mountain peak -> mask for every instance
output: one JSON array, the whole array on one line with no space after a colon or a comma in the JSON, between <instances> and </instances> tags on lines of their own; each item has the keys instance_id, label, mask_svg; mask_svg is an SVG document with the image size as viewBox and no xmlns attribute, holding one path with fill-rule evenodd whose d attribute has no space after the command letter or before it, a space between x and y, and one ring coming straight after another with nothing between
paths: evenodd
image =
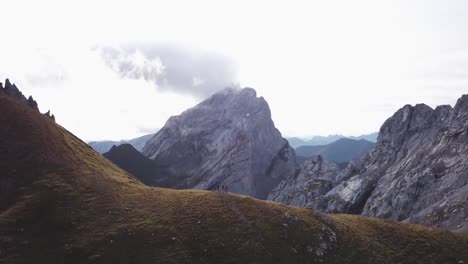
<instances>
[{"instance_id":1,"label":"mountain peak","mask_svg":"<svg viewBox=\"0 0 468 264\"><path fill-rule=\"evenodd\" d=\"M464 106L468 105L468 94L465 94L461 96L462 97L457 100L457 104L455 105L466 105Z\"/></svg>"},{"instance_id":2,"label":"mountain peak","mask_svg":"<svg viewBox=\"0 0 468 264\"><path fill-rule=\"evenodd\" d=\"M12 85L9 79L7 78L5 81L5 88L9 87L13 86Z\"/></svg>"},{"instance_id":3,"label":"mountain peak","mask_svg":"<svg viewBox=\"0 0 468 264\"><path fill-rule=\"evenodd\" d=\"M257 93L255 89L248 87L244 88L239 92L243 95L254 97L257 97Z\"/></svg>"},{"instance_id":4,"label":"mountain peak","mask_svg":"<svg viewBox=\"0 0 468 264\"><path fill-rule=\"evenodd\" d=\"M457 102L454 107L454 111L457 113L464 112L464 113L468 113L468 94L463 96L457 100Z\"/></svg>"},{"instance_id":5,"label":"mountain peak","mask_svg":"<svg viewBox=\"0 0 468 264\"><path fill-rule=\"evenodd\" d=\"M256 97L257 95L257 93L255 89L250 87L239 88L227 87L213 94L214 95L244 95Z\"/></svg>"},{"instance_id":6,"label":"mountain peak","mask_svg":"<svg viewBox=\"0 0 468 264\"><path fill-rule=\"evenodd\" d=\"M127 143L124 143L120 145L113 145L111 148L108 152L109 153L113 153L121 151L130 151L134 153L140 153L139 151L134 148L131 144Z\"/></svg>"},{"instance_id":7,"label":"mountain peak","mask_svg":"<svg viewBox=\"0 0 468 264\"><path fill-rule=\"evenodd\" d=\"M414 106L410 105L406 105L397 111L395 114L385 121L380 130L378 141L392 148L397 149L402 143L405 138L409 137L413 134L426 129L431 125L436 111L427 105L425 104L418 104Z\"/></svg>"},{"instance_id":8,"label":"mountain peak","mask_svg":"<svg viewBox=\"0 0 468 264\"><path fill-rule=\"evenodd\" d=\"M4 93L18 101L23 103L27 103L28 101L24 95L22 93L17 87L15 84L11 84L10 80L7 78L5 81L5 86L2 88Z\"/></svg>"},{"instance_id":9,"label":"mountain peak","mask_svg":"<svg viewBox=\"0 0 468 264\"><path fill-rule=\"evenodd\" d=\"M186 188L211 189L220 184L228 185L231 191L260 198L266 198L269 192L283 179L295 171L295 152L274 125L268 104L262 97L258 98L254 88L245 88L241 90L224 90L215 94L201 103L177 116L171 117L161 131L148 141L143 150L144 154L148 157L171 165L175 175L187 175L176 187Z\"/></svg>"}]
</instances>

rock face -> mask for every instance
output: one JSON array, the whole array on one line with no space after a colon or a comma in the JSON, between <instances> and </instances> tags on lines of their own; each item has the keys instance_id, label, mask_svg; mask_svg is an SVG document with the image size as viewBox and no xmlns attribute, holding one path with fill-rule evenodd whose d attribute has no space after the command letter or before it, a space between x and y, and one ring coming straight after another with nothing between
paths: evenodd
<instances>
[{"instance_id":1,"label":"rock face","mask_svg":"<svg viewBox=\"0 0 468 264\"><path fill-rule=\"evenodd\" d=\"M178 116L171 117L163 128L151 139L145 145L143 152L146 156L168 166L171 174L176 179L174 188L214 189L220 184L228 186L229 191L264 199L282 180L295 173L296 169L295 158L295 152L274 125L268 104L262 97L258 98L255 91L249 87L241 90L226 89L212 96L208 99Z\"/></svg>"},{"instance_id":2,"label":"rock face","mask_svg":"<svg viewBox=\"0 0 468 264\"><path fill-rule=\"evenodd\" d=\"M407 105L398 111L381 126L377 145L369 154L360 160L353 161L347 168L336 177L333 189L313 202L301 205L316 208L324 212L337 212L352 213L395 220L448 228L452 230L468 230L468 95L463 95L453 109L449 106L440 106L435 109L423 104L414 106Z\"/></svg>"},{"instance_id":3,"label":"rock face","mask_svg":"<svg viewBox=\"0 0 468 264\"><path fill-rule=\"evenodd\" d=\"M324 160L323 157L318 155L307 160L301 165L300 172L292 175L282 182L272 191L268 197L268 200L284 203L290 205L305 207L313 207L316 203L316 199L325 194L332 189L335 180L340 170L338 164L330 161Z\"/></svg>"},{"instance_id":4,"label":"rock face","mask_svg":"<svg viewBox=\"0 0 468 264\"><path fill-rule=\"evenodd\" d=\"M54 115L50 113L50 109L49 111L47 111L44 115L50 118L55 121L55 116Z\"/></svg>"}]
</instances>

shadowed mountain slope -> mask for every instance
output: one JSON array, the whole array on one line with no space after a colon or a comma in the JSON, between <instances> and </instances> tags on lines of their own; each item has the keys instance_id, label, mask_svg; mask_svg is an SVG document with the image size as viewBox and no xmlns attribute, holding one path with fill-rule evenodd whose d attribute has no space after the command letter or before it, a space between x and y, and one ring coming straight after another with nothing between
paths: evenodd
<instances>
[{"instance_id":1,"label":"shadowed mountain slope","mask_svg":"<svg viewBox=\"0 0 468 264\"><path fill-rule=\"evenodd\" d=\"M141 152L147 141L155 135L153 134L148 134L143 136L128 140L112 141L109 140L105 141L92 141L87 143L94 149L100 153L104 153L109 152L113 145L118 146L124 144L129 144L133 146L136 150Z\"/></svg>"},{"instance_id":2,"label":"shadowed mountain slope","mask_svg":"<svg viewBox=\"0 0 468 264\"><path fill-rule=\"evenodd\" d=\"M110 160L115 164L138 179L143 183L150 186L166 187L172 185L171 181L171 177L165 177L166 173L166 168L162 166L156 161L149 159L131 145L129 144L124 144L117 146L113 146L108 152L103 154L103 156Z\"/></svg>"}]
</instances>

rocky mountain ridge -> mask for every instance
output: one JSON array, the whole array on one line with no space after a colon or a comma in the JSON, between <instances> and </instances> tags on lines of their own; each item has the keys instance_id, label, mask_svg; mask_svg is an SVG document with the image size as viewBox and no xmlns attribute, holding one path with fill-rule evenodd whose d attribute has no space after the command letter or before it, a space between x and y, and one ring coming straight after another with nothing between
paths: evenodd
<instances>
[{"instance_id":1,"label":"rocky mountain ridge","mask_svg":"<svg viewBox=\"0 0 468 264\"><path fill-rule=\"evenodd\" d=\"M23 94L17 87L14 83L12 84L8 78L5 81L5 87L0 81L0 93L3 93L8 96L26 105L34 110L40 113L37 102L36 102L31 95L27 99ZM51 115L50 110L44 114L46 116L50 118L55 121L55 117L52 113Z\"/></svg>"},{"instance_id":2,"label":"rocky mountain ridge","mask_svg":"<svg viewBox=\"0 0 468 264\"><path fill-rule=\"evenodd\" d=\"M295 152L274 125L268 104L263 97L257 97L256 90L249 88L245 88L241 90L231 89L225 89L178 116L171 117L160 131L148 141L143 150L144 155L167 166L172 175L180 179L174 187L179 188L214 189L219 185L226 185L230 191L259 198L266 198L270 192L280 182L296 171Z\"/></svg>"},{"instance_id":3,"label":"rocky mountain ridge","mask_svg":"<svg viewBox=\"0 0 468 264\"><path fill-rule=\"evenodd\" d=\"M453 108L447 105L433 109L423 103L415 106L406 105L385 122L380 130L378 140L373 150L366 156L350 163L346 169L333 179L333 189L315 196L312 203L303 203L299 205L318 209L324 212L351 213L413 223L421 223L431 226L448 228L452 230L468 230L468 95L463 95ZM309 191L314 195L320 186L313 186ZM287 200L269 197L274 200L288 202Z\"/></svg>"}]
</instances>

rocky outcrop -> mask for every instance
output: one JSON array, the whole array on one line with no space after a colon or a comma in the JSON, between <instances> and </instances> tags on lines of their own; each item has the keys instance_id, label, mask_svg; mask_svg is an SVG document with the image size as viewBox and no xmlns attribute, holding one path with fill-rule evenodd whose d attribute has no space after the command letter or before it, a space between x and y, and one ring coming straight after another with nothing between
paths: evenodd
<instances>
[{"instance_id":1,"label":"rocky outcrop","mask_svg":"<svg viewBox=\"0 0 468 264\"><path fill-rule=\"evenodd\" d=\"M23 94L17 87L14 83L12 84L9 79L5 79L5 87L0 81L0 93L3 93L16 100L28 106L32 109L40 113L37 102L36 102L31 95L27 99ZM45 114L45 115L49 117L55 121L55 117L50 115L50 111Z\"/></svg>"},{"instance_id":2,"label":"rocky outcrop","mask_svg":"<svg viewBox=\"0 0 468 264\"><path fill-rule=\"evenodd\" d=\"M316 204L316 200L332 189L335 179L339 173L340 169L338 164L331 161L324 160L323 157L318 155L306 160L301 166L300 171L283 181L272 191L268 197L268 200L284 203L290 205L305 207L312 207Z\"/></svg>"},{"instance_id":3,"label":"rocky outcrop","mask_svg":"<svg viewBox=\"0 0 468 264\"><path fill-rule=\"evenodd\" d=\"M50 118L54 121L55 121L55 116L49 112L51 111L49 109L44 115Z\"/></svg>"},{"instance_id":4,"label":"rocky outcrop","mask_svg":"<svg viewBox=\"0 0 468 264\"><path fill-rule=\"evenodd\" d=\"M184 112L178 116L171 117L160 131L146 143L143 152L146 156L168 166L171 174L174 179L174 188L214 189L220 184L228 186L229 191L264 199L284 179L296 172L295 153L274 125L268 104L262 97L258 98L255 91L249 87L241 90L226 89L212 96L195 107Z\"/></svg>"},{"instance_id":5,"label":"rocky outcrop","mask_svg":"<svg viewBox=\"0 0 468 264\"><path fill-rule=\"evenodd\" d=\"M347 168L336 177L333 188L323 196L305 205L326 212L335 212L354 213L406 222L419 223L456 230L468 229L468 94L460 98L454 108L447 106L440 106L435 109L423 104L412 106L408 105L399 110L382 125L375 148L362 159L353 161Z\"/></svg>"},{"instance_id":6,"label":"rocky outcrop","mask_svg":"<svg viewBox=\"0 0 468 264\"><path fill-rule=\"evenodd\" d=\"M5 94L16 100L29 105L30 106L34 105L33 102L32 97L28 97L30 98L28 100L16 86L15 84L11 84L10 80L8 79L5 80L5 84L4 88L0 83L0 87Z\"/></svg>"}]
</instances>

